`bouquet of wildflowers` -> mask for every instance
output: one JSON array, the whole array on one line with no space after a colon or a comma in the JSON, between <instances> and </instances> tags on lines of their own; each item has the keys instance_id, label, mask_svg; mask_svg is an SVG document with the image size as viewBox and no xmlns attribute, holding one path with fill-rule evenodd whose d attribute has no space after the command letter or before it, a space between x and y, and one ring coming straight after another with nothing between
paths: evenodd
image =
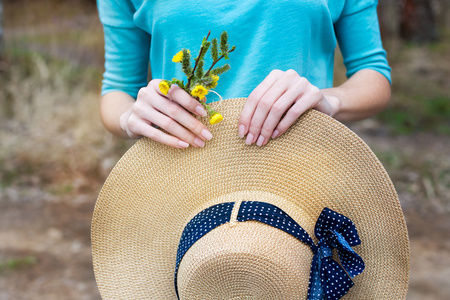
<instances>
[{"instance_id":1,"label":"bouquet of wildflowers","mask_svg":"<svg viewBox=\"0 0 450 300\"><path fill-rule=\"evenodd\" d=\"M220 37L220 41L216 38L208 42L210 32L203 39L198 55L194 60L194 68L191 64L191 55L189 49L184 49L179 52L173 57L172 61L176 63L180 63L182 70L187 77L187 83L174 77L171 81L167 80L162 80L159 85L159 89L163 94L167 95L172 84L176 84L200 102L208 112L210 119L210 124L215 124L223 120L222 115L218 112L214 111L210 106L206 104L206 95L210 92L217 93L211 90L218 85L219 76L230 69L230 64L225 64L222 66L215 66L222 58L229 59L229 54L235 50L235 45L230 50L228 43L228 36L225 30ZM211 47L211 52L212 64L206 71L204 59L206 54Z\"/></svg>"}]
</instances>

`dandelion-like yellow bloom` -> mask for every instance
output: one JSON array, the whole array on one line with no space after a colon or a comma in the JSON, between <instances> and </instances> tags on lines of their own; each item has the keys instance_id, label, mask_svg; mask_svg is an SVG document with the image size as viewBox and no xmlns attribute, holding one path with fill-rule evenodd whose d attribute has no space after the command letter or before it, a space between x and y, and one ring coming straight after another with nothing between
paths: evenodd
<instances>
[{"instance_id":1,"label":"dandelion-like yellow bloom","mask_svg":"<svg viewBox=\"0 0 450 300\"><path fill-rule=\"evenodd\" d=\"M220 77L216 75L212 75L211 78L212 76L213 82L207 87L210 89L212 89L216 87L218 83L218 81Z\"/></svg>"},{"instance_id":2,"label":"dandelion-like yellow bloom","mask_svg":"<svg viewBox=\"0 0 450 300\"><path fill-rule=\"evenodd\" d=\"M198 97L201 101L208 93L208 89L201 85L196 85L192 91L191 90L191 95L195 97Z\"/></svg>"},{"instance_id":3,"label":"dandelion-like yellow bloom","mask_svg":"<svg viewBox=\"0 0 450 300\"><path fill-rule=\"evenodd\" d=\"M217 113L217 112L213 114L210 119L209 122L211 125L216 124L222 121L223 120L223 116L219 113Z\"/></svg>"},{"instance_id":4,"label":"dandelion-like yellow bloom","mask_svg":"<svg viewBox=\"0 0 450 300\"><path fill-rule=\"evenodd\" d=\"M159 83L159 88L161 92L165 95L167 95L170 88L170 87L167 81L163 80Z\"/></svg>"},{"instance_id":5,"label":"dandelion-like yellow bloom","mask_svg":"<svg viewBox=\"0 0 450 300\"><path fill-rule=\"evenodd\" d=\"M179 51L176 55L173 56L172 61L176 63L182 62L181 61L183 57L183 51ZM190 53L189 49L188 52Z\"/></svg>"}]
</instances>

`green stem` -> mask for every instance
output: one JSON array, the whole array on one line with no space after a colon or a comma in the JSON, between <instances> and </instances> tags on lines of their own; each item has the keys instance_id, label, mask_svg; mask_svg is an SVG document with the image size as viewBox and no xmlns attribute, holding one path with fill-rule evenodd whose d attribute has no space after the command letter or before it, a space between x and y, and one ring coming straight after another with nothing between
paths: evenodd
<instances>
[{"instance_id":1,"label":"green stem","mask_svg":"<svg viewBox=\"0 0 450 300\"><path fill-rule=\"evenodd\" d=\"M193 76L197 66L200 58L204 49L203 44L202 45L200 49L199 55L198 55L192 72L188 79L187 85L186 86L186 90L188 91L190 87L191 80ZM209 31L206 37L205 41L207 41L210 35L211 31Z\"/></svg>"},{"instance_id":2,"label":"green stem","mask_svg":"<svg viewBox=\"0 0 450 300\"><path fill-rule=\"evenodd\" d=\"M215 65L216 64L225 56L224 54L222 55L214 62L213 62L211 66L205 74L205 76L208 76L210 72ZM229 53L230 53L234 51L234 49L233 49L228 52Z\"/></svg>"},{"instance_id":3,"label":"green stem","mask_svg":"<svg viewBox=\"0 0 450 300\"><path fill-rule=\"evenodd\" d=\"M216 113L216 111L212 109L209 105L203 102L199 101L207 111L210 117Z\"/></svg>"}]
</instances>

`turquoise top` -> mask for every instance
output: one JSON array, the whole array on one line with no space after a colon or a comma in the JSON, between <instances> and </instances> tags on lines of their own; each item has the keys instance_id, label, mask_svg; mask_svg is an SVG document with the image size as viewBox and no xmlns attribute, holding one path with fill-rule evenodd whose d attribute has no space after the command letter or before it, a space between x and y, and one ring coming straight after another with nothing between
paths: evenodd
<instances>
[{"instance_id":1,"label":"turquoise top","mask_svg":"<svg viewBox=\"0 0 450 300\"><path fill-rule=\"evenodd\" d=\"M275 1L259 0L219 1L215 0L97 0L100 19L104 27L105 39L105 70L102 90L102 94L114 91L123 91L135 98L140 88L147 85L149 62L153 79L169 79L176 78L187 82L179 64L172 62L172 56L184 48L189 49L194 57L198 54L202 39L211 30L210 40L219 36L224 30L228 32L230 46L235 45L236 49L227 61L231 66L231 70L222 75L216 90L224 98L247 97L256 86L274 69L286 70L293 69L319 88L331 87L333 82L334 53L338 42L344 59L348 78L361 69L372 69L382 73L390 82L390 70L381 41L375 0L279 0ZM214 96L208 98L209 102L219 100ZM205 66L211 65L206 56Z\"/></svg>"}]
</instances>

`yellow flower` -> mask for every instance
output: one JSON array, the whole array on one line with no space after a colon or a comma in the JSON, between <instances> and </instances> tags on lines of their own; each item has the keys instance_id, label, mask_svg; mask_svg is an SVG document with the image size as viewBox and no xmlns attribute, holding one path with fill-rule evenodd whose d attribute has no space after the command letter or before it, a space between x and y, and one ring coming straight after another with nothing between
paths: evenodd
<instances>
[{"instance_id":1,"label":"yellow flower","mask_svg":"<svg viewBox=\"0 0 450 300\"><path fill-rule=\"evenodd\" d=\"M191 95L195 97L198 97L201 101L208 93L208 91L204 86L200 85L196 85L192 91L191 90Z\"/></svg>"},{"instance_id":2,"label":"yellow flower","mask_svg":"<svg viewBox=\"0 0 450 300\"><path fill-rule=\"evenodd\" d=\"M161 92L165 95L167 95L170 88L170 87L167 81L163 80L159 83L159 88Z\"/></svg>"},{"instance_id":3,"label":"yellow flower","mask_svg":"<svg viewBox=\"0 0 450 300\"><path fill-rule=\"evenodd\" d=\"M211 125L216 124L222 121L223 120L223 116L219 113L217 113L217 112L213 114L210 119L209 122Z\"/></svg>"},{"instance_id":4,"label":"yellow flower","mask_svg":"<svg viewBox=\"0 0 450 300\"><path fill-rule=\"evenodd\" d=\"M212 75L211 78L212 76L213 82L207 87L210 89L212 89L216 87L219 79L220 77L216 75Z\"/></svg>"},{"instance_id":5,"label":"yellow flower","mask_svg":"<svg viewBox=\"0 0 450 300\"><path fill-rule=\"evenodd\" d=\"M183 57L183 51L179 51L176 55L173 56L172 61L176 63L181 62L181 61ZM188 52L190 53L189 49Z\"/></svg>"}]
</instances>

